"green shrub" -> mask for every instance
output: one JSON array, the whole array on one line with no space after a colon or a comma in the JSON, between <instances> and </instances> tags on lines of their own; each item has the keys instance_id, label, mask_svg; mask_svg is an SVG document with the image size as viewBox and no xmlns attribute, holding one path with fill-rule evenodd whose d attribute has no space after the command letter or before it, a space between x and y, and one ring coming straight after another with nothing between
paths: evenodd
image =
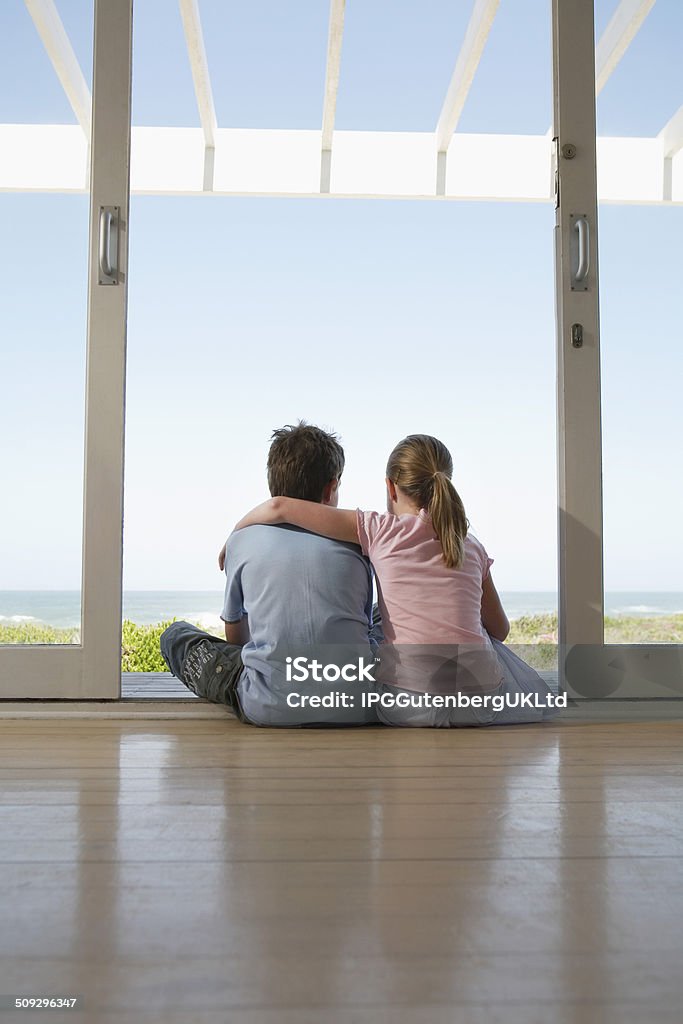
<instances>
[{"instance_id":1,"label":"green shrub","mask_svg":"<svg viewBox=\"0 0 683 1024\"><path fill-rule=\"evenodd\" d=\"M538 668L551 668L557 663L557 615L546 614L521 617L511 622L511 628L507 643L526 661ZM683 614L645 618L627 617L613 617L605 619L605 639L607 643L683 643ZM140 625L125 619L122 630L122 672L166 672L167 668L161 656L159 644L161 634L173 620L151 625ZM78 628L62 629L36 623L23 623L10 625L0 625L0 645L13 644L72 644L80 642L80 632ZM211 628L198 624L208 632L212 632Z\"/></svg>"},{"instance_id":2,"label":"green shrub","mask_svg":"<svg viewBox=\"0 0 683 1024\"><path fill-rule=\"evenodd\" d=\"M510 632L507 642L511 644L557 644L558 619L556 614L549 613L522 617L511 621L510 626Z\"/></svg>"},{"instance_id":3,"label":"green shrub","mask_svg":"<svg viewBox=\"0 0 683 1024\"><path fill-rule=\"evenodd\" d=\"M129 620L124 620L122 630L122 672L167 672L168 670L161 655L159 643L161 635L170 624L171 620L152 625L139 625Z\"/></svg>"},{"instance_id":4,"label":"green shrub","mask_svg":"<svg viewBox=\"0 0 683 1024\"><path fill-rule=\"evenodd\" d=\"M161 655L159 643L161 634L173 620L151 625L140 625L125 619L122 626L122 672L143 672L147 673L168 671ZM0 624L0 645L13 644L77 644L81 641L79 628L62 629L40 624L23 623L9 626ZM212 628L197 624L208 632L212 632Z\"/></svg>"},{"instance_id":5,"label":"green shrub","mask_svg":"<svg viewBox=\"0 0 683 1024\"><path fill-rule=\"evenodd\" d=\"M72 644L80 642L80 630L76 628L62 629L40 624L27 623L12 625L0 625L0 645L15 644Z\"/></svg>"},{"instance_id":6,"label":"green shrub","mask_svg":"<svg viewBox=\"0 0 683 1024\"><path fill-rule=\"evenodd\" d=\"M122 672L167 672L168 668L163 660L160 650L160 637L164 631L175 619L152 625L139 625L129 620L124 620L122 632ZM212 630L202 624L193 623L211 634Z\"/></svg>"}]
</instances>

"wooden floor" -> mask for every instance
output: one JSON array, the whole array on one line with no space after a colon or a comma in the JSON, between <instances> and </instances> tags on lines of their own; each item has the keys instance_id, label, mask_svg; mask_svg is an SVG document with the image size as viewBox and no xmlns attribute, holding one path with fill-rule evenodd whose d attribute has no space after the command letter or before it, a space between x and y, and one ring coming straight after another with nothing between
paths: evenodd
<instances>
[{"instance_id":1,"label":"wooden floor","mask_svg":"<svg viewBox=\"0 0 683 1024\"><path fill-rule=\"evenodd\" d=\"M333 730L266 731L225 719L205 721L0 721L0 995L83 995L83 1013L1 1013L2 1021L69 1021L81 1024L460 1024L679 1024L683 1018L683 723L574 724L455 731Z\"/></svg>"}]
</instances>

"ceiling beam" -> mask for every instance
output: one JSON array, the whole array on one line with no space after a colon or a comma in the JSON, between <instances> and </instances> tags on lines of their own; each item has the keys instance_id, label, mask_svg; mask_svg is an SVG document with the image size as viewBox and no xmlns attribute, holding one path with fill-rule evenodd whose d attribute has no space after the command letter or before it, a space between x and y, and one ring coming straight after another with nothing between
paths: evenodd
<instances>
[{"instance_id":1,"label":"ceiling beam","mask_svg":"<svg viewBox=\"0 0 683 1024\"><path fill-rule=\"evenodd\" d=\"M330 192L331 154L336 112L336 107L341 65L341 54L344 28L345 0L331 0L330 5L325 83L322 124L321 155L321 192Z\"/></svg>"},{"instance_id":2,"label":"ceiling beam","mask_svg":"<svg viewBox=\"0 0 683 1024\"><path fill-rule=\"evenodd\" d=\"M437 157L433 132L411 133L335 131L331 196L484 201L554 202L550 171L552 147L547 137L455 133L442 194L435 192L434 180ZM218 129L216 140L216 172L212 195L320 197L320 130L296 130ZM87 144L79 125L0 125L0 192L82 192L87 190ZM204 138L201 128L133 127L131 150L131 192L137 195L209 195L203 184ZM601 202L656 205L670 202L683 207L683 174L673 173L669 195L662 188L662 144L655 138L597 138L598 156L601 169L599 196ZM681 154L669 162L683 161Z\"/></svg>"},{"instance_id":3,"label":"ceiling beam","mask_svg":"<svg viewBox=\"0 0 683 1024\"><path fill-rule=\"evenodd\" d=\"M676 155L683 147L683 106L681 106L660 132L658 136L662 143L663 153L664 158L670 158Z\"/></svg>"},{"instance_id":4,"label":"ceiling beam","mask_svg":"<svg viewBox=\"0 0 683 1024\"><path fill-rule=\"evenodd\" d=\"M90 91L88 87L70 41L53 0L25 0L25 5L44 46L50 60L77 119L88 141L90 140L92 103Z\"/></svg>"},{"instance_id":5,"label":"ceiling beam","mask_svg":"<svg viewBox=\"0 0 683 1024\"><path fill-rule=\"evenodd\" d=\"M447 152L457 126L498 9L500 0L476 0L472 12L438 121L436 129L436 144L437 152Z\"/></svg>"},{"instance_id":6,"label":"ceiling beam","mask_svg":"<svg viewBox=\"0 0 683 1024\"><path fill-rule=\"evenodd\" d=\"M180 10L191 69L195 93L205 145L209 149L215 149L217 123L198 4L197 0L179 0Z\"/></svg>"},{"instance_id":7,"label":"ceiling beam","mask_svg":"<svg viewBox=\"0 0 683 1024\"><path fill-rule=\"evenodd\" d=\"M596 46L595 62L596 66L596 95L598 95L617 66L657 0L621 0Z\"/></svg>"}]
</instances>

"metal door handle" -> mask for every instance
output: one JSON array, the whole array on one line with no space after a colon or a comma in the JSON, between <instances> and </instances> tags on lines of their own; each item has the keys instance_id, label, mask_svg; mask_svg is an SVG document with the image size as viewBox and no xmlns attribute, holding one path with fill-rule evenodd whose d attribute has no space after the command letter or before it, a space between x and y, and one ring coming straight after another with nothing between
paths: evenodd
<instances>
[{"instance_id":1,"label":"metal door handle","mask_svg":"<svg viewBox=\"0 0 683 1024\"><path fill-rule=\"evenodd\" d=\"M119 207L101 207L99 222L99 284L109 285L118 283L118 227Z\"/></svg>"},{"instance_id":2,"label":"metal door handle","mask_svg":"<svg viewBox=\"0 0 683 1024\"><path fill-rule=\"evenodd\" d=\"M574 279L576 283L580 283L586 280L590 267L590 233L588 220L584 217L579 217L575 222L575 228L578 233L578 264Z\"/></svg>"},{"instance_id":3,"label":"metal door handle","mask_svg":"<svg viewBox=\"0 0 683 1024\"><path fill-rule=\"evenodd\" d=\"M100 212L100 230L99 261L101 273L105 277L113 277L110 255L111 229L113 216L111 212L103 207Z\"/></svg>"}]
</instances>

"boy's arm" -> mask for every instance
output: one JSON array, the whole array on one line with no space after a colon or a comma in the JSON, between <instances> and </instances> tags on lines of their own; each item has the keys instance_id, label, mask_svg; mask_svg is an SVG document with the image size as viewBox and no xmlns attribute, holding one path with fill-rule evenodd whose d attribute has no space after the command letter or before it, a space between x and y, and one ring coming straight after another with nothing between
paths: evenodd
<instances>
[{"instance_id":1,"label":"boy's arm","mask_svg":"<svg viewBox=\"0 0 683 1024\"><path fill-rule=\"evenodd\" d=\"M248 616L245 615L242 619L236 622L224 622L225 630L225 637L227 642L232 644L243 645L247 643L250 638L248 620Z\"/></svg>"},{"instance_id":2,"label":"boy's arm","mask_svg":"<svg viewBox=\"0 0 683 1024\"><path fill-rule=\"evenodd\" d=\"M359 544L357 525L357 514L355 510L344 510L310 501L284 497L274 497L256 507L241 520L234 529L238 530L253 525L261 524L266 525L291 524L332 539Z\"/></svg>"},{"instance_id":3,"label":"boy's arm","mask_svg":"<svg viewBox=\"0 0 683 1024\"><path fill-rule=\"evenodd\" d=\"M243 560L235 551L234 544L229 537L218 559L224 564L226 578L223 609L221 615L224 625L225 638L228 643L242 645L248 642L250 638L247 613L244 607L244 596L242 590L242 578ZM228 543L232 544L228 553Z\"/></svg>"}]
</instances>

